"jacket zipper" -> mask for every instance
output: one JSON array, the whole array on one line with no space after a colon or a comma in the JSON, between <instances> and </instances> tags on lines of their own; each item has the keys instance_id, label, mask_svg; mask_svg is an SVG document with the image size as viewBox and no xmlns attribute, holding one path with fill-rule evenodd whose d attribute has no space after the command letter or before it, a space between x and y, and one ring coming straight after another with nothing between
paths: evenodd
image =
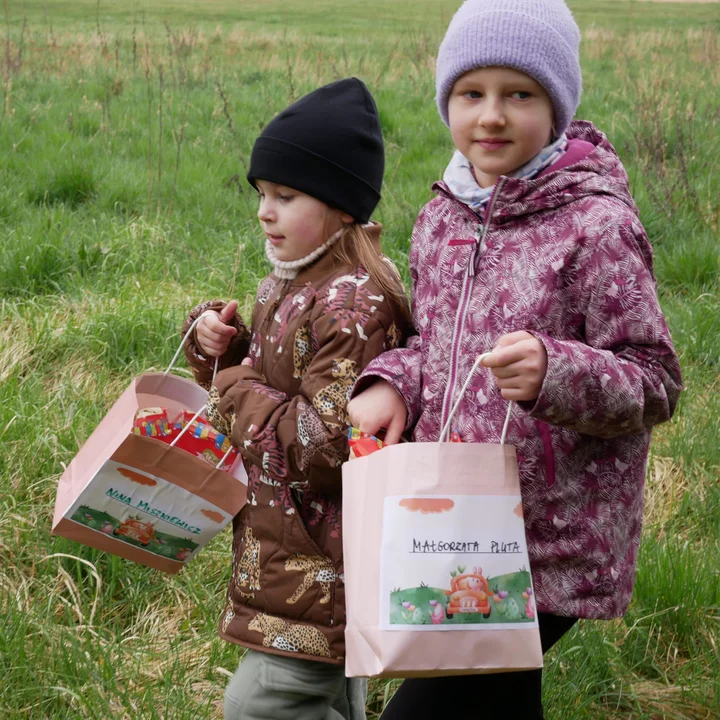
<instances>
[{"instance_id":1,"label":"jacket zipper","mask_svg":"<svg viewBox=\"0 0 720 720\"><path fill-rule=\"evenodd\" d=\"M261 324L259 333L262 339L264 340L274 319L275 315L286 295L292 280L283 279L276 290L277 294L270 307Z\"/></svg>"},{"instance_id":2,"label":"jacket zipper","mask_svg":"<svg viewBox=\"0 0 720 720\"><path fill-rule=\"evenodd\" d=\"M442 406L440 428L445 426L447 415L451 406L454 395L458 369L460 337L464 329L466 315L469 304L469 300L475 275L475 263L478 251L484 249L485 241L489 228L497 196L504 183L505 178L501 178L498 182L489 202L485 218L485 223L480 222L476 231L475 241L469 260L467 271L463 276L463 281L457 315L452 337L450 375Z\"/></svg>"}]
</instances>

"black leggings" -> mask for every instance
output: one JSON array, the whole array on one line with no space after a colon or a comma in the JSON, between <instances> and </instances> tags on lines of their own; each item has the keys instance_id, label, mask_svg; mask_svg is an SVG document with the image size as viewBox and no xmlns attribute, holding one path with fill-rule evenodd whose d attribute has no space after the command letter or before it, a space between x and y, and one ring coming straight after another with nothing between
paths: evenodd
<instances>
[{"instance_id":1,"label":"black leggings","mask_svg":"<svg viewBox=\"0 0 720 720\"><path fill-rule=\"evenodd\" d=\"M542 669L529 671L480 675L451 676L432 678L410 679L404 681L382 714L381 720L432 720L449 715L465 720L499 718L530 720L543 720L542 697ZM538 619L543 653L547 652L573 625L578 619L538 613Z\"/></svg>"}]
</instances>

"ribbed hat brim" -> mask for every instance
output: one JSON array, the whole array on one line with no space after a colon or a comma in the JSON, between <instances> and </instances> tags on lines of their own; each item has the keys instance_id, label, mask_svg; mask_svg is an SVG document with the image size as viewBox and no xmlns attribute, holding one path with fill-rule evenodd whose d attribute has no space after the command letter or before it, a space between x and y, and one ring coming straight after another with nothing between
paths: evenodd
<instances>
[{"instance_id":1,"label":"ribbed hat brim","mask_svg":"<svg viewBox=\"0 0 720 720\"><path fill-rule=\"evenodd\" d=\"M296 144L278 138L263 136L257 139L252 152L250 167L247 177L248 181L257 189L256 180L264 180L292 188L316 198L329 205L351 215L357 222L366 223L380 199L380 193L367 182L328 159Z\"/></svg>"}]
</instances>

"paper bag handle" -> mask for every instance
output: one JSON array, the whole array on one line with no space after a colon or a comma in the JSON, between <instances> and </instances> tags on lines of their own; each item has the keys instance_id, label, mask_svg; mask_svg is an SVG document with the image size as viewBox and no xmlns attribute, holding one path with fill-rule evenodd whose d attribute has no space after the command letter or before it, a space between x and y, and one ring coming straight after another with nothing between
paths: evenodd
<instances>
[{"instance_id":1,"label":"paper bag handle","mask_svg":"<svg viewBox=\"0 0 720 720\"><path fill-rule=\"evenodd\" d=\"M452 420L475 372L484 358L488 357L491 353L487 352L478 356L470 371L466 380L460 391L458 398L451 410L447 421L441 433L439 442L446 442ZM505 445L507 434L510 418L513 410L514 401L508 401L508 407L501 435L500 445Z\"/></svg>"},{"instance_id":2,"label":"paper bag handle","mask_svg":"<svg viewBox=\"0 0 720 720\"><path fill-rule=\"evenodd\" d=\"M211 314L215 314L215 310L205 310L199 317L194 320L182 340L177 350L163 376L167 376L174 366L186 342L199 322L206 316ZM214 365L212 378L211 382L213 383L218 369L219 357L216 357Z\"/></svg>"},{"instance_id":3,"label":"paper bag handle","mask_svg":"<svg viewBox=\"0 0 720 720\"><path fill-rule=\"evenodd\" d=\"M197 325L204 317L211 314L215 314L214 310L206 310L197 318L192 323L182 340L176 352L164 374L166 377L174 366L186 342ZM180 439L204 411L206 405L203 405L194 415L192 419L188 422L178 435L170 444L172 448ZM231 446L216 466L217 470L221 467L233 449L231 444ZM214 382L217 373L219 361L219 356L215 360L211 382Z\"/></svg>"}]
</instances>

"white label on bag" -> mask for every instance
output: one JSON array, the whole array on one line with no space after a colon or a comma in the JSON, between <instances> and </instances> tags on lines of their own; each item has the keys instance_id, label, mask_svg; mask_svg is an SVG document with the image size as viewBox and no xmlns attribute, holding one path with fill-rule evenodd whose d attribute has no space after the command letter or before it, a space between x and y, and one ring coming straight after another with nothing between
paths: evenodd
<instances>
[{"instance_id":1,"label":"white label on bag","mask_svg":"<svg viewBox=\"0 0 720 720\"><path fill-rule=\"evenodd\" d=\"M186 562L193 558L232 518L228 513L188 491L161 478L108 459L96 473L64 517L93 530L130 544L140 549L169 559Z\"/></svg>"},{"instance_id":2,"label":"white label on bag","mask_svg":"<svg viewBox=\"0 0 720 720\"><path fill-rule=\"evenodd\" d=\"M381 552L380 613L380 628L386 630L470 630L537 627L535 600L532 585L520 496L478 495L449 495L445 496L393 496L385 498Z\"/></svg>"}]
</instances>

